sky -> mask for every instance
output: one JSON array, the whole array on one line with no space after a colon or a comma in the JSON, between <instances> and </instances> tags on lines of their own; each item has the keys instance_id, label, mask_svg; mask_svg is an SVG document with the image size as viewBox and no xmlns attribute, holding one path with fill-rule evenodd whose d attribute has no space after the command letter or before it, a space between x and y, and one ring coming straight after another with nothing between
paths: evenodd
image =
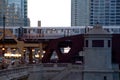
<instances>
[{"instance_id":1,"label":"sky","mask_svg":"<svg viewBox=\"0 0 120 80\"><path fill-rule=\"evenodd\" d=\"M41 26L44 27L60 27L64 26L69 27L71 24L71 0L28 0L28 16L30 19L31 23L31 27L36 27L37 25L38 20L42 21L41 22Z\"/></svg>"}]
</instances>

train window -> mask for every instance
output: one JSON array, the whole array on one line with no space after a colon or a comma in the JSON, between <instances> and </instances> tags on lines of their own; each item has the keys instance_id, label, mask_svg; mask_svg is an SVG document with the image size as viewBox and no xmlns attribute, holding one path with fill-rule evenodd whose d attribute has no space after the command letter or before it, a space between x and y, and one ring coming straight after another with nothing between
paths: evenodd
<instances>
[{"instance_id":1,"label":"train window","mask_svg":"<svg viewBox=\"0 0 120 80\"><path fill-rule=\"evenodd\" d=\"M33 29L33 32L35 32L35 29Z\"/></svg>"},{"instance_id":2,"label":"train window","mask_svg":"<svg viewBox=\"0 0 120 80\"><path fill-rule=\"evenodd\" d=\"M24 29L24 33L27 33L27 29Z\"/></svg>"},{"instance_id":3,"label":"train window","mask_svg":"<svg viewBox=\"0 0 120 80\"><path fill-rule=\"evenodd\" d=\"M15 33L18 33L18 29L15 29Z\"/></svg>"},{"instance_id":4,"label":"train window","mask_svg":"<svg viewBox=\"0 0 120 80\"><path fill-rule=\"evenodd\" d=\"M38 33L41 33L41 29L38 29Z\"/></svg>"},{"instance_id":5,"label":"train window","mask_svg":"<svg viewBox=\"0 0 120 80\"><path fill-rule=\"evenodd\" d=\"M13 33L13 29L10 29L11 33Z\"/></svg>"},{"instance_id":6,"label":"train window","mask_svg":"<svg viewBox=\"0 0 120 80\"><path fill-rule=\"evenodd\" d=\"M39 29L37 29L37 33L39 33Z\"/></svg>"},{"instance_id":7,"label":"train window","mask_svg":"<svg viewBox=\"0 0 120 80\"><path fill-rule=\"evenodd\" d=\"M65 30L61 29L61 33L62 32Z\"/></svg>"},{"instance_id":8,"label":"train window","mask_svg":"<svg viewBox=\"0 0 120 80\"><path fill-rule=\"evenodd\" d=\"M79 29L74 29L72 30L76 33L79 33Z\"/></svg>"}]
</instances>

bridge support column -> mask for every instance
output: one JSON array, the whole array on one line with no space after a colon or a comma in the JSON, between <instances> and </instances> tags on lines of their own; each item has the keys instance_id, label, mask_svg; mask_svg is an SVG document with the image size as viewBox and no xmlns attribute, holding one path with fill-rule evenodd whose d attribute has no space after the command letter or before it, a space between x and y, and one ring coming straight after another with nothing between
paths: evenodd
<instances>
[{"instance_id":1,"label":"bridge support column","mask_svg":"<svg viewBox=\"0 0 120 80\"><path fill-rule=\"evenodd\" d=\"M24 50L23 52L24 46L24 42L22 41L18 41L17 44L17 48L18 48L21 55L21 62L24 63L25 61L24 56L25 58L24 54Z\"/></svg>"},{"instance_id":2,"label":"bridge support column","mask_svg":"<svg viewBox=\"0 0 120 80\"><path fill-rule=\"evenodd\" d=\"M43 52L42 43L40 43L39 50L40 48L39 57L39 62L41 62L43 56Z\"/></svg>"},{"instance_id":3,"label":"bridge support column","mask_svg":"<svg viewBox=\"0 0 120 80\"><path fill-rule=\"evenodd\" d=\"M33 57L32 48L30 47L28 48L29 52L29 64L33 64Z\"/></svg>"}]
</instances>

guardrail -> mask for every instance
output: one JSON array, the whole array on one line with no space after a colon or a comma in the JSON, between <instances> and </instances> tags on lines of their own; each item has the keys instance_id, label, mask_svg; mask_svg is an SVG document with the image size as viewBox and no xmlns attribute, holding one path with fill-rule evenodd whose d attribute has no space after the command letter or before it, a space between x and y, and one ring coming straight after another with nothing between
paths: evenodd
<instances>
[{"instance_id":1,"label":"guardrail","mask_svg":"<svg viewBox=\"0 0 120 80\"><path fill-rule=\"evenodd\" d=\"M77 74L86 73L112 73L116 76L119 77L119 73L120 71L118 70L107 70L109 71L105 70L101 71L102 70L84 70L84 65L73 64L65 63L45 63L40 64L31 64L25 65L22 67L17 67L10 69L6 69L0 70L0 80L9 80L14 79L16 80L21 78L22 77L29 76L28 79L29 80L38 80L38 79L42 80L42 79L46 80L50 79L48 80L60 80L64 77L67 76L71 76L70 72L71 74L71 72L74 73L79 73ZM115 80L117 80L116 78Z\"/></svg>"},{"instance_id":2,"label":"guardrail","mask_svg":"<svg viewBox=\"0 0 120 80\"><path fill-rule=\"evenodd\" d=\"M9 69L6 69L0 70L0 80L5 80L18 79L24 76L28 76L29 75L28 71L28 67L17 67L15 68L11 69L13 68Z\"/></svg>"}]
</instances>

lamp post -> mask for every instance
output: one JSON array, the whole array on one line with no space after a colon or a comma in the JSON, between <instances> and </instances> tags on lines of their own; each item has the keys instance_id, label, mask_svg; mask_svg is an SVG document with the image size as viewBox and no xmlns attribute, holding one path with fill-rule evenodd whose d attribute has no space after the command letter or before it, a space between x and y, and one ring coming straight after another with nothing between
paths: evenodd
<instances>
[{"instance_id":1,"label":"lamp post","mask_svg":"<svg viewBox=\"0 0 120 80\"><path fill-rule=\"evenodd\" d=\"M2 54L4 57L5 50L5 46L4 42L5 36L5 15L3 15L3 34L2 43L3 41L2 50Z\"/></svg>"}]
</instances>

